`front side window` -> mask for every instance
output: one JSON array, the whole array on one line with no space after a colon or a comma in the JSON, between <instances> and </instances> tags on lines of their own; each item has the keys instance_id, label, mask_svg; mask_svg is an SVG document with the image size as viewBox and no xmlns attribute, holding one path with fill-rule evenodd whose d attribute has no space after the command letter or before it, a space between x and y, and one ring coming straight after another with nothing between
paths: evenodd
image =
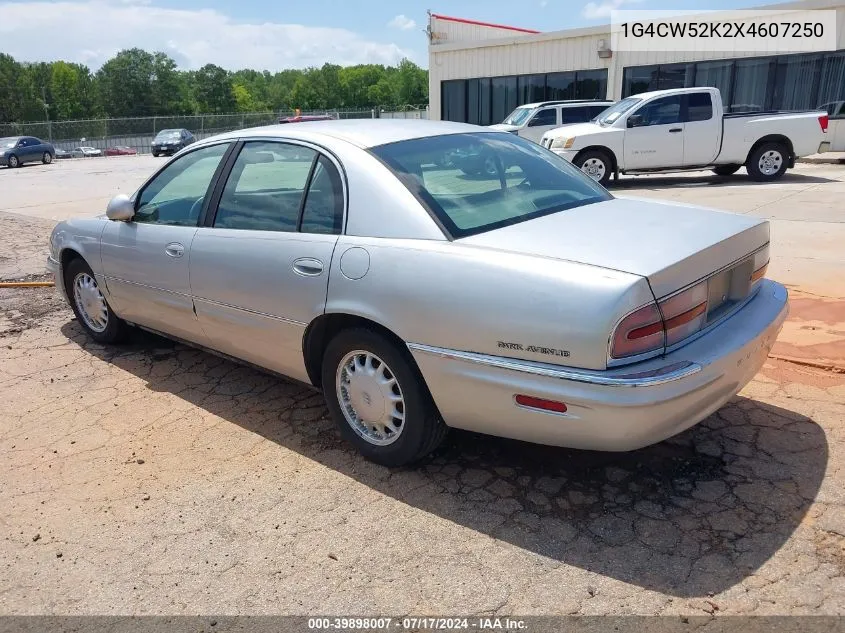
<instances>
[{"instance_id":1,"label":"front side window","mask_svg":"<svg viewBox=\"0 0 845 633\"><path fill-rule=\"evenodd\" d=\"M134 221L144 223L183 226L193 226L197 224L202 206L220 162L229 147L228 142L207 147L188 153L168 165L142 190L138 198Z\"/></svg>"},{"instance_id":2,"label":"front side window","mask_svg":"<svg viewBox=\"0 0 845 633\"><path fill-rule=\"evenodd\" d=\"M609 193L566 161L532 142L510 134L496 133L474 133L436 136L399 142L372 148L371 152L378 156L439 221L451 237L460 238L573 208L610 199ZM434 167L447 164L450 168Z\"/></svg>"},{"instance_id":3,"label":"front side window","mask_svg":"<svg viewBox=\"0 0 845 633\"><path fill-rule=\"evenodd\" d=\"M648 103L634 113L641 116L641 126L650 126L674 124L680 122L681 114L681 95L673 95L656 99Z\"/></svg>"},{"instance_id":4,"label":"front side window","mask_svg":"<svg viewBox=\"0 0 845 633\"><path fill-rule=\"evenodd\" d=\"M307 147L284 143L256 141L245 144L235 162L222 194L214 222L215 228L292 232L296 231L304 195L317 152Z\"/></svg>"},{"instance_id":5,"label":"front side window","mask_svg":"<svg viewBox=\"0 0 845 633\"><path fill-rule=\"evenodd\" d=\"M551 126L557 124L557 112L556 108L546 108L538 111L528 124L529 127L542 126Z\"/></svg>"}]
</instances>

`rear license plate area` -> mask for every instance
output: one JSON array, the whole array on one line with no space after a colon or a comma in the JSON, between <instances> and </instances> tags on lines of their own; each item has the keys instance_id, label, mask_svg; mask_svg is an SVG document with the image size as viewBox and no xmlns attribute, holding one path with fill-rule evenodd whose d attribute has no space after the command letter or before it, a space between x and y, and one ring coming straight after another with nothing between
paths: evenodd
<instances>
[{"instance_id":1,"label":"rear license plate area","mask_svg":"<svg viewBox=\"0 0 845 633\"><path fill-rule=\"evenodd\" d=\"M730 268L720 272L708 279L707 322L711 322L720 318L730 311L747 297L750 290L750 281L754 260L748 259Z\"/></svg>"}]
</instances>

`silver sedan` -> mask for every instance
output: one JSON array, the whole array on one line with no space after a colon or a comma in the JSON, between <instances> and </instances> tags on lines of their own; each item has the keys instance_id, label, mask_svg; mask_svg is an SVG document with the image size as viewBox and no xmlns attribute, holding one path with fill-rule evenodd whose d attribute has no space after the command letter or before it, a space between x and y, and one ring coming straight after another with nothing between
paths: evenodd
<instances>
[{"instance_id":1,"label":"silver sedan","mask_svg":"<svg viewBox=\"0 0 845 633\"><path fill-rule=\"evenodd\" d=\"M51 235L48 265L81 325L97 342L116 343L135 325L319 387L342 434L368 458L390 466L413 462L434 450L450 427L560 446L615 451L635 449L671 437L705 418L738 392L759 370L788 313L786 289L764 277L769 258L769 227L767 221L694 207L614 197L552 152L514 135L463 124L421 121L322 121L243 130L204 140L178 153L132 196L115 196L103 217L60 222Z\"/></svg>"}]
</instances>

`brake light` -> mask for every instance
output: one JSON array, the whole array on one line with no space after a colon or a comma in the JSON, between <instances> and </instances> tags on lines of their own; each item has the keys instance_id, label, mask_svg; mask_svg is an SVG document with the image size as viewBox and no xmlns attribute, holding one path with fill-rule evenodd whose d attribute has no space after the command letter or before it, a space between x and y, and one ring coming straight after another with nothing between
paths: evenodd
<instances>
[{"instance_id":1,"label":"brake light","mask_svg":"<svg viewBox=\"0 0 845 633\"><path fill-rule=\"evenodd\" d=\"M616 328L611 345L611 358L622 358L659 350L672 345L695 333L703 327L706 321L708 290L707 282L703 282L661 301L646 306L625 317Z\"/></svg>"},{"instance_id":2,"label":"brake light","mask_svg":"<svg viewBox=\"0 0 845 633\"><path fill-rule=\"evenodd\" d=\"M829 121L829 114L819 115L818 119L820 126L823 132L826 133L828 129Z\"/></svg>"},{"instance_id":3,"label":"brake light","mask_svg":"<svg viewBox=\"0 0 845 633\"><path fill-rule=\"evenodd\" d=\"M753 272L750 278L750 282L752 285L763 278L766 273L768 265L768 261L765 264Z\"/></svg>"},{"instance_id":4,"label":"brake light","mask_svg":"<svg viewBox=\"0 0 845 633\"><path fill-rule=\"evenodd\" d=\"M529 408L536 409L558 413L566 413L567 407L565 403L521 394L514 395L515 403L521 406Z\"/></svg>"}]
</instances>

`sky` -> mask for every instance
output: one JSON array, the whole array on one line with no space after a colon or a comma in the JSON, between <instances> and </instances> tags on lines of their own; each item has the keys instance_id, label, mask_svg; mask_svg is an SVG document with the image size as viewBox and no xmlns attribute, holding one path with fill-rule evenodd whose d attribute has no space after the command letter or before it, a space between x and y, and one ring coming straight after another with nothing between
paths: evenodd
<instances>
[{"instance_id":1,"label":"sky","mask_svg":"<svg viewBox=\"0 0 845 633\"><path fill-rule=\"evenodd\" d=\"M287 0L0 0L0 50L20 61L51 61L59 59L86 64L94 71L121 49L136 47L168 53L182 69L196 69L210 62L231 70L246 68L274 71L333 63L344 65L363 63L394 64L406 57L427 68L427 11L465 18L548 31L608 23L613 9L722 9L755 7L769 2L744 0L449 0Z\"/></svg>"}]
</instances>

